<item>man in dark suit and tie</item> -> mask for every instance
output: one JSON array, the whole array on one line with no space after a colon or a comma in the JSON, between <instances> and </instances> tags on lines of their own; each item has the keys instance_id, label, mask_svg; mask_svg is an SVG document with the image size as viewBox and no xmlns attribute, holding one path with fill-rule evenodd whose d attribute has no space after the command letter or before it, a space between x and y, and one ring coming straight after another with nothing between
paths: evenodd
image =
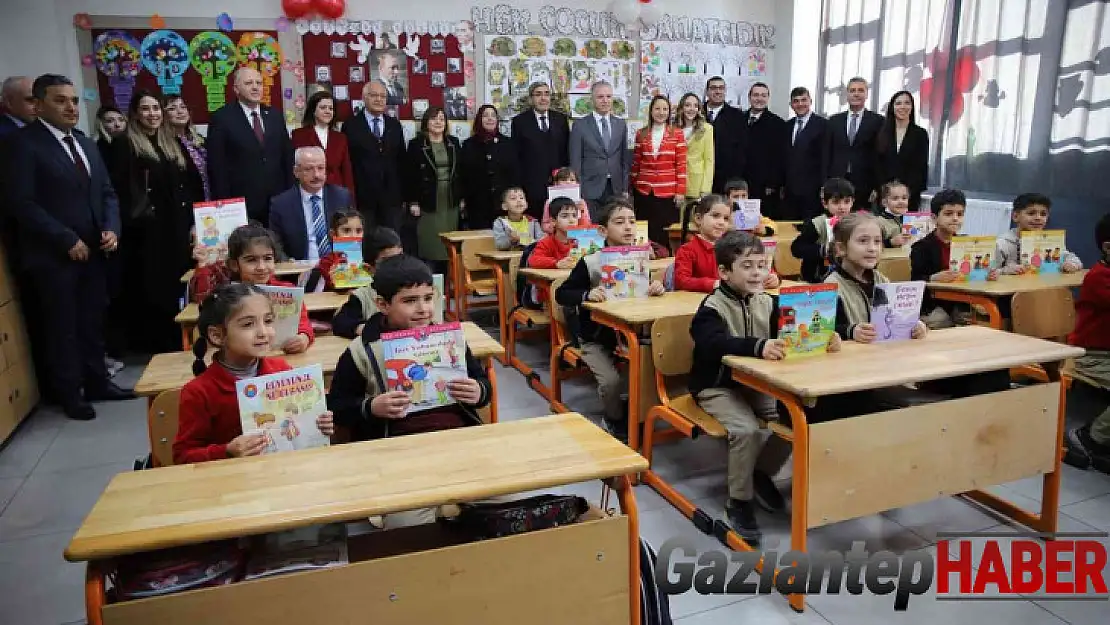
<instances>
[{"instance_id":1,"label":"man in dark suit and tie","mask_svg":"<svg viewBox=\"0 0 1110 625\"><path fill-rule=\"evenodd\" d=\"M261 105L263 85L261 74L255 69L242 67L236 71L234 85L237 101L226 104L211 116L207 132L208 172L213 199L245 198L249 218L268 225L269 199L292 186L292 144L283 119L279 113L268 107Z\"/></svg>"},{"instance_id":2,"label":"man in dark suit and tie","mask_svg":"<svg viewBox=\"0 0 1110 625\"><path fill-rule=\"evenodd\" d=\"M609 83L602 81L592 84L591 91L594 113L579 120L571 129L568 149L570 166L576 173L580 182L582 199L586 200L591 216L591 220L596 223L600 207L615 197L624 195L627 191L630 168L630 157L627 145L627 126L625 121L612 115L613 90Z\"/></svg>"},{"instance_id":3,"label":"man in dark suit and tie","mask_svg":"<svg viewBox=\"0 0 1110 625\"><path fill-rule=\"evenodd\" d=\"M786 204L779 210L782 219L791 220L809 219L822 213L823 209L820 199L820 190L826 177L825 147L827 120L812 111L812 100L806 87L797 87L791 90L791 107L796 116L787 123L785 136L779 141L785 141L786 151L785 185L782 194Z\"/></svg>"},{"instance_id":4,"label":"man in dark suit and tie","mask_svg":"<svg viewBox=\"0 0 1110 625\"><path fill-rule=\"evenodd\" d=\"M7 135L30 123L34 122L36 118L35 103L32 93L32 82L30 78L23 76L13 76L4 80L0 93L0 102L3 106L3 111L0 115L0 137Z\"/></svg>"},{"instance_id":5,"label":"man in dark suit and tie","mask_svg":"<svg viewBox=\"0 0 1110 625\"><path fill-rule=\"evenodd\" d=\"M315 146L298 148L295 152L294 174L299 184L272 199L269 216L270 226L286 255L292 259L317 261L331 253L332 245L329 235L329 225L334 215L350 208L350 196L348 191L341 186L325 184L327 175L326 154L322 148Z\"/></svg>"},{"instance_id":6,"label":"man in dark suit and tie","mask_svg":"<svg viewBox=\"0 0 1110 625\"><path fill-rule=\"evenodd\" d=\"M871 209L875 198L878 184L876 180L876 141L883 126L883 116L864 108L868 92L868 84L862 77L856 77L849 80L847 87L849 110L830 116L826 139L826 161L828 165L827 176L845 178L851 182L855 189L854 210Z\"/></svg>"},{"instance_id":7,"label":"man in dark suit and tie","mask_svg":"<svg viewBox=\"0 0 1110 625\"><path fill-rule=\"evenodd\" d=\"M529 87L532 108L515 116L511 123L511 137L517 151L529 213L537 219L541 218L547 199L547 190L552 174L555 170L569 165L568 143L570 131L567 116L551 109L551 88L547 83L537 82Z\"/></svg>"},{"instance_id":8,"label":"man in dark suit and tie","mask_svg":"<svg viewBox=\"0 0 1110 625\"><path fill-rule=\"evenodd\" d=\"M407 61L404 56L398 52L380 52L378 58L377 78L387 90L387 106L399 106L406 103L405 91L402 79L402 66L407 67Z\"/></svg>"},{"instance_id":9,"label":"man in dark suit and tie","mask_svg":"<svg viewBox=\"0 0 1110 625\"><path fill-rule=\"evenodd\" d=\"M400 165L406 154L403 129L395 118L385 115L387 96L386 88L380 82L369 82L363 88L364 110L344 123L342 130L348 140L348 148L354 174L358 209L363 215L366 227L379 226L392 228L400 234L403 216Z\"/></svg>"},{"instance_id":10,"label":"man in dark suit and tie","mask_svg":"<svg viewBox=\"0 0 1110 625\"><path fill-rule=\"evenodd\" d=\"M721 193L729 180L741 177L744 170L744 163L746 136L746 128L741 111L726 102L727 88L725 80L721 77L715 76L706 83L706 119L713 127L715 155L714 175L712 188L715 193Z\"/></svg>"},{"instance_id":11,"label":"man in dark suit and tie","mask_svg":"<svg viewBox=\"0 0 1110 625\"><path fill-rule=\"evenodd\" d=\"M128 399L134 396L110 383L104 360L103 317L107 302L104 267L106 255L118 253L120 222L118 202L96 144L74 129L79 120L79 98L71 81L64 76L47 74L35 79L32 89L39 119L19 130L18 140L13 142L7 182L9 218L16 228L18 251L13 255L32 286L43 328L32 340L33 349L44 351L50 377L44 381L69 418L90 421L97 416L89 401Z\"/></svg>"},{"instance_id":12,"label":"man in dark suit and tie","mask_svg":"<svg viewBox=\"0 0 1110 625\"><path fill-rule=\"evenodd\" d=\"M780 219L779 193L783 183L784 170L782 137L785 133L785 123L783 119L768 109L769 88L765 83L756 82L749 89L748 97L750 108L743 113L742 123L746 128L746 140L743 146L745 168L742 177L749 183L749 198L761 200L761 213L772 219Z\"/></svg>"}]
</instances>

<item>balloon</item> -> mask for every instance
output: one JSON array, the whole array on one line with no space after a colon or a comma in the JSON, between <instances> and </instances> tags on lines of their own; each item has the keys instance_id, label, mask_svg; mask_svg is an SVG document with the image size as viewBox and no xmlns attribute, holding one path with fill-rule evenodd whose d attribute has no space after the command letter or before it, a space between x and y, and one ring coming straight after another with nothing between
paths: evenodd
<instances>
[{"instance_id":1,"label":"balloon","mask_svg":"<svg viewBox=\"0 0 1110 625\"><path fill-rule=\"evenodd\" d=\"M645 26L650 26L658 22L662 16L662 12L656 5L650 4L644 4L641 9L640 14L640 18Z\"/></svg>"},{"instance_id":2,"label":"balloon","mask_svg":"<svg viewBox=\"0 0 1110 625\"><path fill-rule=\"evenodd\" d=\"M312 0L282 0L282 7L284 12L287 17L295 19L302 17L308 14L312 7Z\"/></svg>"},{"instance_id":3,"label":"balloon","mask_svg":"<svg viewBox=\"0 0 1110 625\"><path fill-rule=\"evenodd\" d=\"M636 0L614 0L610 8L616 18L624 25L630 26L636 23L640 13L640 8Z\"/></svg>"},{"instance_id":4,"label":"balloon","mask_svg":"<svg viewBox=\"0 0 1110 625\"><path fill-rule=\"evenodd\" d=\"M320 14L329 19L335 19L341 17L344 13L346 8L345 4L345 0L315 0L315 8Z\"/></svg>"}]
</instances>

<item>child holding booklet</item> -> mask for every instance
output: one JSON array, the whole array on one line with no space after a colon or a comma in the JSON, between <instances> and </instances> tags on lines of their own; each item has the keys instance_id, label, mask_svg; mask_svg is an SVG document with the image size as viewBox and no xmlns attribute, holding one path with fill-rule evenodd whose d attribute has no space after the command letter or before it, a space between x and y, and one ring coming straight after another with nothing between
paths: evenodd
<instances>
[{"instance_id":1,"label":"child holding booklet","mask_svg":"<svg viewBox=\"0 0 1110 625\"><path fill-rule=\"evenodd\" d=\"M353 339L362 333L364 322L377 311L377 296L373 283L353 290L347 301L337 312L332 321L332 330L335 335L345 338ZM363 260L367 265L371 276L375 275L376 268L383 260L403 253L402 243L395 231L389 228L377 227L364 234L362 244Z\"/></svg>"},{"instance_id":2,"label":"child holding booklet","mask_svg":"<svg viewBox=\"0 0 1110 625\"><path fill-rule=\"evenodd\" d=\"M822 201L827 214L817 216L803 224L798 236L791 242L791 253L801 261L801 275L804 280L811 283L821 283L827 275L832 253L833 227L839 220L850 214L854 201L854 188L849 181L839 178L833 178L826 181L821 192Z\"/></svg>"},{"instance_id":3,"label":"child holding booklet","mask_svg":"<svg viewBox=\"0 0 1110 625\"><path fill-rule=\"evenodd\" d=\"M551 186L572 185L578 184L577 176L571 168L563 167L554 172L551 181ZM556 197L545 204L542 220L542 230L547 234L551 234L554 230L557 214L552 204L555 199L561 199ZM578 209L578 221L574 228L584 228L592 225L587 204L584 200L579 199L575 205Z\"/></svg>"},{"instance_id":4,"label":"child holding booklet","mask_svg":"<svg viewBox=\"0 0 1110 625\"><path fill-rule=\"evenodd\" d=\"M341 238L355 238L362 239L364 235L364 229L360 213L354 210L342 210L334 214L329 225L329 236L331 241ZM336 291L332 275L332 269L340 259L340 254L333 249L332 252L318 260L316 269L312 271L305 285L306 292L317 292L319 288L319 281L323 279L323 291Z\"/></svg>"},{"instance_id":5,"label":"child holding booklet","mask_svg":"<svg viewBox=\"0 0 1110 625\"><path fill-rule=\"evenodd\" d=\"M544 236L544 231L540 228L540 223L526 213L528 206L524 190L520 187L509 187L502 192L501 205L506 215L497 218L493 224L493 231L495 243L498 250L520 249L538 241Z\"/></svg>"},{"instance_id":6,"label":"child holding booklet","mask_svg":"<svg viewBox=\"0 0 1110 625\"><path fill-rule=\"evenodd\" d=\"M627 382L616 367L617 336L613 330L593 322L588 309L581 306L585 301L604 302L607 297L601 282L600 252L585 256L576 263L570 275L556 292L555 298L558 305L577 309L582 359L595 378L600 398L604 406L604 420L610 432L623 442L627 442L627 413L621 398L622 393L627 393ZM611 247L630 246L636 237L636 214L627 202L613 201L600 210L598 230L605 239L605 245ZM659 296L665 292L663 284L653 280L648 287L648 296Z\"/></svg>"},{"instance_id":7,"label":"child holding booklet","mask_svg":"<svg viewBox=\"0 0 1110 625\"><path fill-rule=\"evenodd\" d=\"M1046 227L1052 202L1047 196L1037 193L1020 194L1014 199L1012 217L1016 227L997 239L995 254L1000 273L1006 275L1021 274L1026 272L1021 260L1021 233L1043 231ZM1068 250L1062 250L1060 271L1067 273L1082 270L1082 263L1078 256Z\"/></svg>"},{"instance_id":8,"label":"child holding booklet","mask_svg":"<svg viewBox=\"0 0 1110 625\"><path fill-rule=\"evenodd\" d=\"M726 512L730 525L749 544L757 545L761 538L753 501L770 512L784 510L785 502L772 481L791 454L791 445L774 435L761 444L760 420L772 421L778 417L775 399L746 388L732 380L730 371L721 364L724 356L733 355L779 360L785 356L783 341L776 339L778 325L777 300L762 290L771 263L760 240L749 232L729 231L718 240L713 248L719 277L717 285L700 306L692 321L690 331L694 341L693 365L689 377L690 391L701 408L721 422L728 432L728 498ZM840 350L840 339L834 336L828 347L830 351Z\"/></svg>"},{"instance_id":9,"label":"child holding booklet","mask_svg":"<svg viewBox=\"0 0 1110 625\"><path fill-rule=\"evenodd\" d=\"M259 455L265 446L263 434L243 434L235 385L240 380L290 370L290 366L281 358L268 356L274 335L272 306L268 297L250 283L235 283L218 287L201 303L198 324L200 335L192 349L196 358L193 367L195 378L183 387L180 394L178 431L173 444L174 464L183 464L237 457ZM316 424L322 434L330 437L334 432L332 413L328 411L317 417ZM216 351L209 366L204 365L207 351L214 346Z\"/></svg>"},{"instance_id":10,"label":"child holding booklet","mask_svg":"<svg viewBox=\"0 0 1110 625\"><path fill-rule=\"evenodd\" d=\"M687 217L693 219L696 235L680 247L675 253L674 272L674 290L712 293L720 283L719 263L714 251L714 246L732 227L730 203L720 195L711 194L705 196L688 212ZM764 288L777 288L780 282L779 277L772 271L768 271L764 281ZM685 240L689 224L683 222L682 239Z\"/></svg>"},{"instance_id":11,"label":"child holding booklet","mask_svg":"<svg viewBox=\"0 0 1110 625\"><path fill-rule=\"evenodd\" d=\"M727 182L724 190L727 197L728 201L734 212L738 210L740 201L749 199L749 187L747 182L742 179L732 179ZM759 236L773 236L777 228L776 223L761 212L760 217L760 223L759 227L750 231ZM684 235L682 240L686 240Z\"/></svg>"},{"instance_id":12,"label":"child holding booklet","mask_svg":"<svg viewBox=\"0 0 1110 625\"><path fill-rule=\"evenodd\" d=\"M228 238L228 261L199 266L195 271L189 288L197 302L204 301L218 286L233 282L244 282L249 284L285 287L294 287L291 283L278 280L274 273L279 247L274 236L269 230L257 225L246 225L235 229ZM314 341L314 332L303 303L297 335L280 347L287 354L303 353Z\"/></svg>"},{"instance_id":13,"label":"child holding booklet","mask_svg":"<svg viewBox=\"0 0 1110 625\"><path fill-rule=\"evenodd\" d=\"M909 204L909 188L899 180L891 180L883 185L881 189L881 203L883 211L879 218L879 224L882 231L884 246L888 248L902 247L909 241L909 237L902 233L903 219L908 210Z\"/></svg>"}]
</instances>

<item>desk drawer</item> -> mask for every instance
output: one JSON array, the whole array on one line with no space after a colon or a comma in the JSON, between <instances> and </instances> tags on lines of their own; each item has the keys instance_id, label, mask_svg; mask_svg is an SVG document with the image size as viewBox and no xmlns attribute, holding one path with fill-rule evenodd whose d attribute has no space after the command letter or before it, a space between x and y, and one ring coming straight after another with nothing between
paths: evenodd
<instances>
[{"instance_id":1,"label":"desk drawer","mask_svg":"<svg viewBox=\"0 0 1110 625\"><path fill-rule=\"evenodd\" d=\"M340 568L292 574L167 596L105 606L102 612L104 625L240 625L250 623L273 625L302 625L306 623L373 623L377 625L521 625L609 625L630 622L629 533L628 518L620 516L580 522L574 525L492 540L461 544L355 562ZM368 535L371 539L393 543L392 532L422 531L426 528L410 528ZM352 545L352 559L358 559L361 550Z\"/></svg>"}]
</instances>

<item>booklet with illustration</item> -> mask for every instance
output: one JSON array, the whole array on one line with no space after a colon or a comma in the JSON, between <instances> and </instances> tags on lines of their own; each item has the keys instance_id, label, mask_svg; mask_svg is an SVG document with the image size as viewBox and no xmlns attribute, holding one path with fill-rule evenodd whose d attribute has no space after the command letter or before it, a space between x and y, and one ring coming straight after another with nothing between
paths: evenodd
<instances>
[{"instance_id":1,"label":"booklet with illustration","mask_svg":"<svg viewBox=\"0 0 1110 625\"><path fill-rule=\"evenodd\" d=\"M649 264L651 249L646 246L603 247L599 261L601 276L601 284L608 299L647 297L650 283L650 271Z\"/></svg>"},{"instance_id":2,"label":"booklet with illustration","mask_svg":"<svg viewBox=\"0 0 1110 625\"><path fill-rule=\"evenodd\" d=\"M650 246L649 229L648 221L644 220L636 221L636 232L633 245L638 246Z\"/></svg>"},{"instance_id":3,"label":"booklet with illustration","mask_svg":"<svg viewBox=\"0 0 1110 625\"><path fill-rule=\"evenodd\" d=\"M245 198L235 198L231 199L194 203L194 216L196 239L198 244L204 248L208 256L209 263L221 260L220 246L225 246L229 236L233 230L248 223Z\"/></svg>"},{"instance_id":4,"label":"booklet with illustration","mask_svg":"<svg viewBox=\"0 0 1110 625\"><path fill-rule=\"evenodd\" d=\"M833 283L818 284L786 287L781 288L779 292L779 317L778 338L785 342L787 359L812 356L825 353L835 331L837 303L837 285Z\"/></svg>"},{"instance_id":5,"label":"booklet with illustration","mask_svg":"<svg viewBox=\"0 0 1110 625\"><path fill-rule=\"evenodd\" d=\"M758 229L761 223L761 201L758 199L746 199L742 200L736 200L733 207L732 216L734 228L738 230L750 231L754 231Z\"/></svg>"},{"instance_id":6,"label":"booklet with illustration","mask_svg":"<svg viewBox=\"0 0 1110 625\"><path fill-rule=\"evenodd\" d=\"M870 320L877 333L877 341L910 340L912 331L919 320L922 301L926 286L925 281L913 281L911 282L879 283L875 285Z\"/></svg>"},{"instance_id":7,"label":"booklet with illustration","mask_svg":"<svg viewBox=\"0 0 1110 625\"><path fill-rule=\"evenodd\" d=\"M444 278L443 274L433 274L433 281L434 297L433 320L433 324L444 324L445 306L446 301L444 291Z\"/></svg>"},{"instance_id":8,"label":"booklet with illustration","mask_svg":"<svg viewBox=\"0 0 1110 625\"><path fill-rule=\"evenodd\" d=\"M346 524L336 523L267 534L251 538L244 580L258 579L291 572L338 567L349 563Z\"/></svg>"},{"instance_id":9,"label":"booklet with illustration","mask_svg":"<svg viewBox=\"0 0 1110 625\"><path fill-rule=\"evenodd\" d=\"M550 186L548 189L548 202L559 197L564 197L570 199L576 203L581 202L581 194L580 185L571 183L573 184Z\"/></svg>"},{"instance_id":10,"label":"booklet with illustration","mask_svg":"<svg viewBox=\"0 0 1110 625\"><path fill-rule=\"evenodd\" d=\"M457 322L453 322L381 334L383 367L388 391L402 390L409 393L412 399L406 414L455 403L447 392L447 381L468 378L466 362L466 341L461 325Z\"/></svg>"},{"instance_id":11,"label":"booklet with illustration","mask_svg":"<svg viewBox=\"0 0 1110 625\"><path fill-rule=\"evenodd\" d=\"M777 250L777 242L773 239L768 238L762 240L765 255L768 261L768 271L773 270L774 266L774 260Z\"/></svg>"},{"instance_id":12,"label":"booklet with illustration","mask_svg":"<svg viewBox=\"0 0 1110 625\"><path fill-rule=\"evenodd\" d=\"M271 301L274 314L274 327L275 331L274 348L280 348L288 340L297 336L299 332L299 327L304 297L304 289L299 287L285 287L265 285L259 285L258 288L267 294Z\"/></svg>"},{"instance_id":13,"label":"booklet with illustration","mask_svg":"<svg viewBox=\"0 0 1110 625\"><path fill-rule=\"evenodd\" d=\"M316 423L317 418L327 410L323 372L320 364L236 381L236 391L243 433L262 433L267 441L263 454L325 446L329 445L329 438L321 433Z\"/></svg>"},{"instance_id":14,"label":"booklet with illustration","mask_svg":"<svg viewBox=\"0 0 1110 625\"><path fill-rule=\"evenodd\" d=\"M338 260L331 266L331 277L335 288L356 288L371 284L372 277L367 266L363 261L362 248L362 237L343 237L333 239L333 250L338 256Z\"/></svg>"},{"instance_id":15,"label":"booklet with illustration","mask_svg":"<svg viewBox=\"0 0 1110 625\"><path fill-rule=\"evenodd\" d=\"M908 212L903 215L902 228L902 234L910 239L902 247L908 247L927 236L934 228L934 223L932 214L928 212Z\"/></svg>"},{"instance_id":16,"label":"booklet with illustration","mask_svg":"<svg viewBox=\"0 0 1110 625\"><path fill-rule=\"evenodd\" d=\"M1041 231L1028 231L1020 233L1020 263L1025 269L1024 275L1057 274L1061 272L1063 254L1066 250L1065 240L1066 236L1066 230L1043 230Z\"/></svg>"},{"instance_id":17,"label":"booklet with illustration","mask_svg":"<svg viewBox=\"0 0 1110 625\"><path fill-rule=\"evenodd\" d=\"M994 265L994 257L996 242L996 238L992 236L954 236L951 241L949 269L960 274L957 280L962 282L975 281L985 281Z\"/></svg>"},{"instance_id":18,"label":"booklet with illustration","mask_svg":"<svg viewBox=\"0 0 1110 625\"><path fill-rule=\"evenodd\" d=\"M568 238L572 243L571 256L576 260L599 251L605 247L605 239L600 233L596 227L591 227L587 228L580 228L568 230Z\"/></svg>"}]
</instances>

